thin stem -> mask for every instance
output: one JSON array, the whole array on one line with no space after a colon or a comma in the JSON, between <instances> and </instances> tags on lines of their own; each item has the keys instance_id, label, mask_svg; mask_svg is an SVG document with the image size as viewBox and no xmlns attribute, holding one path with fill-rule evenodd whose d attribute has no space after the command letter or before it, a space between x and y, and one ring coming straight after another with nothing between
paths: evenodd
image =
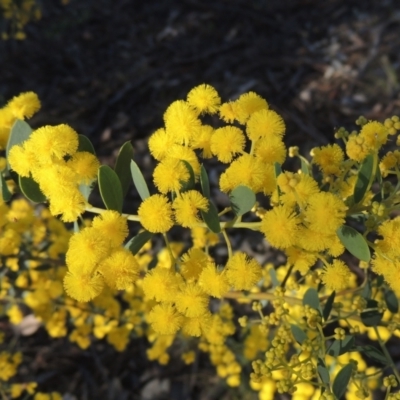
<instances>
[{"instance_id":1,"label":"thin stem","mask_svg":"<svg viewBox=\"0 0 400 400\"><path fill-rule=\"evenodd\" d=\"M228 254L228 255L229 260L232 256L232 246L228 236L225 229L223 229L222 232L223 235L227 246Z\"/></svg>"},{"instance_id":2,"label":"thin stem","mask_svg":"<svg viewBox=\"0 0 400 400\"><path fill-rule=\"evenodd\" d=\"M282 287L280 288L285 288L286 283L290 276L294 267L294 264L292 264L289 268L280 286Z\"/></svg>"},{"instance_id":3,"label":"thin stem","mask_svg":"<svg viewBox=\"0 0 400 400\"><path fill-rule=\"evenodd\" d=\"M396 367L386 347L384 342L381 337L378 329L375 325L373 328L377 336L378 341L383 352L388 362L390 367L391 367L393 372L397 379L398 383L400 383L400 376L399 372Z\"/></svg>"}]
</instances>

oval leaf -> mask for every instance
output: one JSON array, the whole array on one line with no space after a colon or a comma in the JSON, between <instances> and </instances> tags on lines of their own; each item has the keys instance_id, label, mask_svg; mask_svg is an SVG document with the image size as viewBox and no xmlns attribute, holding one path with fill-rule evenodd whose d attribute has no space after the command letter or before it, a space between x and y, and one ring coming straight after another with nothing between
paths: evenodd
<instances>
[{"instance_id":1,"label":"oval leaf","mask_svg":"<svg viewBox=\"0 0 400 400\"><path fill-rule=\"evenodd\" d=\"M200 180L202 191L203 195L208 199L210 199L210 188L208 176L206 169L205 170L204 165L201 165Z\"/></svg>"},{"instance_id":2,"label":"oval leaf","mask_svg":"<svg viewBox=\"0 0 400 400\"><path fill-rule=\"evenodd\" d=\"M181 160L184 164L189 173L189 180L185 182L183 181L181 181L182 189L181 187L181 192L183 192L194 189L195 183L195 175L193 169L191 165L188 161L184 160Z\"/></svg>"},{"instance_id":3,"label":"oval leaf","mask_svg":"<svg viewBox=\"0 0 400 400\"><path fill-rule=\"evenodd\" d=\"M319 296L317 290L313 288L309 288L304 295L303 300L303 305L308 305L312 308L316 310L320 311L320 305Z\"/></svg>"},{"instance_id":4,"label":"oval leaf","mask_svg":"<svg viewBox=\"0 0 400 400\"><path fill-rule=\"evenodd\" d=\"M371 257L369 248L367 243L365 239L358 231L351 227L343 225L336 232L341 242L348 251L353 255L362 261L369 262Z\"/></svg>"},{"instance_id":5,"label":"oval leaf","mask_svg":"<svg viewBox=\"0 0 400 400\"><path fill-rule=\"evenodd\" d=\"M132 145L130 141L124 143L120 150L116 160L115 171L119 178L121 183L124 199L127 194L132 180L130 169L130 163L132 159L133 155L133 149Z\"/></svg>"},{"instance_id":6,"label":"oval leaf","mask_svg":"<svg viewBox=\"0 0 400 400\"><path fill-rule=\"evenodd\" d=\"M256 202L256 197L253 191L249 187L242 185L240 185L231 192L229 196L232 208L236 216L240 216L251 210Z\"/></svg>"},{"instance_id":7,"label":"oval leaf","mask_svg":"<svg viewBox=\"0 0 400 400\"><path fill-rule=\"evenodd\" d=\"M370 327L376 326L381 322L383 315L383 313L379 312L378 308L378 304L379 305L377 301L372 299L368 299L367 302L367 307L360 315L361 319L365 326Z\"/></svg>"},{"instance_id":8,"label":"oval leaf","mask_svg":"<svg viewBox=\"0 0 400 400\"><path fill-rule=\"evenodd\" d=\"M38 203L45 202L46 198L40 189L38 183L34 181L32 177L23 177L19 176L19 186L22 192L25 196L27 198L33 202Z\"/></svg>"},{"instance_id":9,"label":"oval leaf","mask_svg":"<svg viewBox=\"0 0 400 400\"><path fill-rule=\"evenodd\" d=\"M212 232L216 233L220 233L221 231L220 222L217 209L216 208L214 204L210 201L209 202L209 208L207 212L201 211L201 214L203 219L207 226Z\"/></svg>"},{"instance_id":10,"label":"oval leaf","mask_svg":"<svg viewBox=\"0 0 400 400\"><path fill-rule=\"evenodd\" d=\"M154 234L148 231L144 230L138 234L126 243L124 247L128 249L132 252L133 255L136 255L140 250L154 235Z\"/></svg>"},{"instance_id":11,"label":"oval leaf","mask_svg":"<svg viewBox=\"0 0 400 400\"><path fill-rule=\"evenodd\" d=\"M86 136L79 134L78 137L78 147L77 151L82 152L88 152L94 155L96 155L95 150L91 142Z\"/></svg>"},{"instance_id":12,"label":"oval leaf","mask_svg":"<svg viewBox=\"0 0 400 400\"><path fill-rule=\"evenodd\" d=\"M378 349L371 345L367 345L363 346L358 346L354 349L357 351L364 353L367 357L384 365L388 365L388 361L384 354Z\"/></svg>"},{"instance_id":13,"label":"oval leaf","mask_svg":"<svg viewBox=\"0 0 400 400\"><path fill-rule=\"evenodd\" d=\"M318 359L317 366L317 370L321 380L324 384L329 385L330 383L330 379L329 372L327 368L323 359L319 357Z\"/></svg>"},{"instance_id":14,"label":"oval leaf","mask_svg":"<svg viewBox=\"0 0 400 400\"><path fill-rule=\"evenodd\" d=\"M296 325L292 324L290 325L293 336L297 342L301 345L307 338L307 336L305 332L299 327Z\"/></svg>"},{"instance_id":15,"label":"oval leaf","mask_svg":"<svg viewBox=\"0 0 400 400\"><path fill-rule=\"evenodd\" d=\"M354 200L356 204L360 202L364 197L369 188L372 181L370 176L373 174L374 162L374 156L370 154L364 160L361 165L360 171L359 171L354 189Z\"/></svg>"},{"instance_id":16,"label":"oval leaf","mask_svg":"<svg viewBox=\"0 0 400 400\"><path fill-rule=\"evenodd\" d=\"M397 313L399 308L398 300L395 294L392 290L386 290L384 295L386 304L390 312L395 313Z\"/></svg>"},{"instance_id":17,"label":"oval leaf","mask_svg":"<svg viewBox=\"0 0 400 400\"><path fill-rule=\"evenodd\" d=\"M346 335L344 339L342 340L334 340L334 341L327 350L326 353L334 357L337 357L350 351L353 349L355 340L354 336L350 335Z\"/></svg>"},{"instance_id":18,"label":"oval leaf","mask_svg":"<svg viewBox=\"0 0 400 400\"><path fill-rule=\"evenodd\" d=\"M331 312L335 297L335 291L333 291L328 298L323 309L323 317L325 321L327 321Z\"/></svg>"},{"instance_id":19,"label":"oval leaf","mask_svg":"<svg viewBox=\"0 0 400 400\"><path fill-rule=\"evenodd\" d=\"M136 161L131 160L130 164L130 168L133 181L136 188L142 200L144 200L150 196L149 190L146 182L138 166L135 162Z\"/></svg>"},{"instance_id":20,"label":"oval leaf","mask_svg":"<svg viewBox=\"0 0 400 400\"><path fill-rule=\"evenodd\" d=\"M345 366L340 370L335 379L332 386L332 390L337 399L341 399L341 398L345 393L347 389L351 376L354 366L354 364L350 362L350 363Z\"/></svg>"},{"instance_id":21,"label":"oval leaf","mask_svg":"<svg viewBox=\"0 0 400 400\"><path fill-rule=\"evenodd\" d=\"M0 173L0 195L2 199L6 202L7 202L10 200L12 195L8 188L7 183L2 173Z\"/></svg>"},{"instance_id":22,"label":"oval leaf","mask_svg":"<svg viewBox=\"0 0 400 400\"><path fill-rule=\"evenodd\" d=\"M99 168L98 175L98 182L101 196L105 205L107 209L122 212L123 196L121 184L117 175L109 166L103 165Z\"/></svg>"},{"instance_id":23,"label":"oval leaf","mask_svg":"<svg viewBox=\"0 0 400 400\"><path fill-rule=\"evenodd\" d=\"M19 145L26 141L29 137L32 132L31 127L25 121L21 120L16 120L11 130L6 148L6 157L8 161L8 156L9 152L14 145ZM7 168L10 169L8 162L7 163Z\"/></svg>"}]
</instances>

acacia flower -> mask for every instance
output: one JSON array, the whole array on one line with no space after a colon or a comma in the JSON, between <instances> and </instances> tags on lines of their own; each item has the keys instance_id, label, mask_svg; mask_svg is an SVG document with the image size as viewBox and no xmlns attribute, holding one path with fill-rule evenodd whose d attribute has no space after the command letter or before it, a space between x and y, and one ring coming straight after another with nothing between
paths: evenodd
<instances>
[{"instance_id":1,"label":"acacia flower","mask_svg":"<svg viewBox=\"0 0 400 400\"><path fill-rule=\"evenodd\" d=\"M129 231L128 228L127 219L120 214L116 211L112 210L105 210L103 213L95 217L92 222L92 228L98 230L102 235L110 240L112 247L116 247L121 246L124 240L128 235Z\"/></svg>"},{"instance_id":2,"label":"acacia flower","mask_svg":"<svg viewBox=\"0 0 400 400\"><path fill-rule=\"evenodd\" d=\"M312 149L313 162L318 165L324 174L329 175L339 175L341 165L344 159L344 153L342 149L336 144L320 147Z\"/></svg>"},{"instance_id":3,"label":"acacia flower","mask_svg":"<svg viewBox=\"0 0 400 400\"><path fill-rule=\"evenodd\" d=\"M140 221L143 227L150 232L155 233L164 233L171 229L173 225L173 221L172 217L173 213L171 205L166 197L162 195L156 194L144 200L141 204L138 210L138 214L140 218Z\"/></svg>"},{"instance_id":4,"label":"acacia flower","mask_svg":"<svg viewBox=\"0 0 400 400\"><path fill-rule=\"evenodd\" d=\"M211 323L211 318L212 314L209 312L207 312L197 317L187 318L189 317L184 317L182 325L182 333L186 335L196 337L200 337L209 327Z\"/></svg>"},{"instance_id":5,"label":"acacia flower","mask_svg":"<svg viewBox=\"0 0 400 400\"><path fill-rule=\"evenodd\" d=\"M326 285L328 289L332 290L337 291L347 288L352 277L351 271L347 265L343 261L339 260L334 260L333 263L326 266L324 268L321 275L322 282Z\"/></svg>"},{"instance_id":6,"label":"acacia flower","mask_svg":"<svg viewBox=\"0 0 400 400\"><path fill-rule=\"evenodd\" d=\"M153 307L148 315L147 319L156 333L163 335L172 335L176 333L180 328L182 324L183 319L182 315L178 313L173 305L169 303L162 303Z\"/></svg>"},{"instance_id":7,"label":"acacia flower","mask_svg":"<svg viewBox=\"0 0 400 400\"><path fill-rule=\"evenodd\" d=\"M211 143L211 138L214 132L214 128L212 126L208 125L202 125L199 130L197 135L193 138L191 146L192 149L201 149L202 151L202 158L212 158Z\"/></svg>"},{"instance_id":8,"label":"acacia flower","mask_svg":"<svg viewBox=\"0 0 400 400\"><path fill-rule=\"evenodd\" d=\"M88 273L81 273L77 272L67 272L64 278L64 287L67 294L71 297L80 302L87 302L91 300L100 294L104 286L104 281L102 276L96 273L92 274Z\"/></svg>"},{"instance_id":9,"label":"acacia flower","mask_svg":"<svg viewBox=\"0 0 400 400\"><path fill-rule=\"evenodd\" d=\"M261 267L257 261L249 257L243 252L238 252L231 257L228 261L226 265L225 270L226 277L230 285L234 287L237 290L249 290L260 280L262 275L262 271Z\"/></svg>"},{"instance_id":10,"label":"acacia flower","mask_svg":"<svg viewBox=\"0 0 400 400\"><path fill-rule=\"evenodd\" d=\"M198 284L190 282L180 285L180 291L177 293L175 303L177 309L183 314L188 317L197 317L202 315L208 312L209 297Z\"/></svg>"},{"instance_id":11,"label":"acacia flower","mask_svg":"<svg viewBox=\"0 0 400 400\"><path fill-rule=\"evenodd\" d=\"M36 93L32 92L25 92L11 99L7 105L7 108L14 114L15 118L23 120L25 118L29 118L40 109L41 104L39 99Z\"/></svg>"},{"instance_id":12,"label":"acacia flower","mask_svg":"<svg viewBox=\"0 0 400 400\"><path fill-rule=\"evenodd\" d=\"M260 159L263 163L273 164L276 162L282 164L285 160L287 151L284 143L280 137L272 137L259 139L256 143L254 153L257 159Z\"/></svg>"},{"instance_id":13,"label":"acacia flower","mask_svg":"<svg viewBox=\"0 0 400 400\"><path fill-rule=\"evenodd\" d=\"M253 113L248 120L246 126L246 133L250 140L257 140L264 137L268 138L276 136L281 137L285 132L285 124L281 116L272 110L267 109L263 109Z\"/></svg>"},{"instance_id":14,"label":"acacia flower","mask_svg":"<svg viewBox=\"0 0 400 400\"><path fill-rule=\"evenodd\" d=\"M239 128L232 126L226 126L215 130L215 131L211 139L211 150L213 154L217 156L218 160L224 163L230 163L235 154L242 153L245 145L245 137L243 133Z\"/></svg>"},{"instance_id":15,"label":"acacia flower","mask_svg":"<svg viewBox=\"0 0 400 400\"><path fill-rule=\"evenodd\" d=\"M160 128L154 132L150 137L148 142L148 146L149 150L152 155L156 160L160 161L167 155L170 148L174 143L174 139L172 135L167 134L164 128Z\"/></svg>"},{"instance_id":16,"label":"acacia flower","mask_svg":"<svg viewBox=\"0 0 400 400\"><path fill-rule=\"evenodd\" d=\"M195 190L190 190L183 193L178 197L174 201L172 205L175 211L175 218L178 224L184 227L192 227L201 221L198 215L199 210L203 211L207 211L209 207L209 201L199 192Z\"/></svg>"},{"instance_id":17,"label":"acacia flower","mask_svg":"<svg viewBox=\"0 0 400 400\"><path fill-rule=\"evenodd\" d=\"M134 283L138 276L139 272L139 265L136 259L128 249L120 248L113 251L110 256L101 262L98 271L102 274L107 285L114 289L121 290L127 289Z\"/></svg>"},{"instance_id":18,"label":"acacia flower","mask_svg":"<svg viewBox=\"0 0 400 400\"><path fill-rule=\"evenodd\" d=\"M78 183L82 183L87 185L96 179L98 171L100 165L99 161L96 156L88 152L76 152L71 159L67 161L67 166L73 170L77 175Z\"/></svg>"},{"instance_id":19,"label":"acacia flower","mask_svg":"<svg viewBox=\"0 0 400 400\"><path fill-rule=\"evenodd\" d=\"M183 277L184 277L186 281L197 280L201 273L203 269L207 264L209 257L205 252L198 248L192 247L189 251L182 255L181 260L181 273Z\"/></svg>"},{"instance_id":20,"label":"acacia flower","mask_svg":"<svg viewBox=\"0 0 400 400\"><path fill-rule=\"evenodd\" d=\"M205 292L209 295L217 298L221 298L229 291L230 285L225 274L218 271L214 263L210 262L202 271L199 278L199 284Z\"/></svg>"},{"instance_id":21,"label":"acacia flower","mask_svg":"<svg viewBox=\"0 0 400 400\"><path fill-rule=\"evenodd\" d=\"M261 225L260 230L266 237L269 243L273 246L280 249L286 249L296 244L298 237L298 233L300 221L293 208L287 205L281 205L275 207L264 215Z\"/></svg>"},{"instance_id":22,"label":"acacia flower","mask_svg":"<svg viewBox=\"0 0 400 400\"><path fill-rule=\"evenodd\" d=\"M169 192L179 192L182 187L182 183L186 182L190 179L190 174L187 167L181 160L167 156L157 165L153 172L153 179L154 183L157 188L161 193L166 194Z\"/></svg>"},{"instance_id":23,"label":"acacia flower","mask_svg":"<svg viewBox=\"0 0 400 400\"><path fill-rule=\"evenodd\" d=\"M146 298L150 299L154 299L158 301L173 301L177 293L179 284L182 282L182 278L178 274L171 272L171 269L157 267L157 268L150 270L145 276L143 280L142 287L145 294Z\"/></svg>"},{"instance_id":24,"label":"acacia flower","mask_svg":"<svg viewBox=\"0 0 400 400\"><path fill-rule=\"evenodd\" d=\"M197 110L199 114L207 113L212 114L217 113L220 103L221 105L221 100L215 88L207 84L202 84L194 88L188 93L187 100L189 104Z\"/></svg>"},{"instance_id":25,"label":"acacia flower","mask_svg":"<svg viewBox=\"0 0 400 400\"><path fill-rule=\"evenodd\" d=\"M265 109L265 110L269 108L267 101L260 96L254 92L250 92L242 94L235 102L237 109L237 119L240 124L245 124L249 117L254 113L261 110Z\"/></svg>"}]
</instances>

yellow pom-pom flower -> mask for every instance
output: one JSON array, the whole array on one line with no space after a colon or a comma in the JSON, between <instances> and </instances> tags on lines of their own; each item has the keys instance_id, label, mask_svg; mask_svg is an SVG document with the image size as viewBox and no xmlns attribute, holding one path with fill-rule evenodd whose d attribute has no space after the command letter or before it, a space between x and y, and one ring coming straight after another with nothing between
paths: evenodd
<instances>
[{"instance_id":1,"label":"yellow pom-pom flower","mask_svg":"<svg viewBox=\"0 0 400 400\"><path fill-rule=\"evenodd\" d=\"M168 135L171 135L176 143L188 146L191 140L201 126L201 122L198 118L198 114L186 101L179 100L172 103L167 109L164 115L165 128Z\"/></svg>"},{"instance_id":2,"label":"yellow pom-pom flower","mask_svg":"<svg viewBox=\"0 0 400 400\"><path fill-rule=\"evenodd\" d=\"M113 251L109 257L102 261L98 270L103 276L106 284L112 288L119 290L129 289L136 280L138 276L140 267L136 259L129 250L122 248Z\"/></svg>"},{"instance_id":3,"label":"yellow pom-pom flower","mask_svg":"<svg viewBox=\"0 0 400 400\"><path fill-rule=\"evenodd\" d=\"M332 264L330 264L323 269L321 276L322 282L326 285L328 289L338 291L347 288L351 279L352 274L349 268L343 261L339 260L334 260Z\"/></svg>"},{"instance_id":4,"label":"yellow pom-pom flower","mask_svg":"<svg viewBox=\"0 0 400 400\"><path fill-rule=\"evenodd\" d=\"M237 109L237 119L240 124L245 124L248 119L254 112L268 109L268 105L267 101L260 96L254 92L249 92L241 95L235 102Z\"/></svg>"},{"instance_id":5,"label":"yellow pom-pom flower","mask_svg":"<svg viewBox=\"0 0 400 400\"><path fill-rule=\"evenodd\" d=\"M145 294L146 298L150 299L154 299L158 301L164 301L169 302L174 300L179 286L182 282L182 278L177 274L173 273L170 269L157 267L158 268L153 269L147 273L143 280L142 287Z\"/></svg>"},{"instance_id":6,"label":"yellow pom-pom flower","mask_svg":"<svg viewBox=\"0 0 400 400\"><path fill-rule=\"evenodd\" d=\"M150 136L148 144L149 150L152 155L156 160L161 161L168 153L171 147L174 143L174 139L172 135L167 134L164 128L161 128L157 130Z\"/></svg>"},{"instance_id":7,"label":"yellow pom-pom flower","mask_svg":"<svg viewBox=\"0 0 400 400\"><path fill-rule=\"evenodd\" d=\"M207 84L203 84L194 88L188 93L187 100L190 105L200 114L206 113L213 114L217 112L219 107L221 103L221 100L215 88Z\"/></svg>"},{"instance_id":8,"label":"yellow pom-pom flower","mask_svg":"<svg viewBox=\"0 0 400 400\"><path fill-rule=\"evenodd\" d=\"M273 164L276 162L281 164L285 161L286 157L286 148L284 142L278 137L273 136L269 138L263 138L257 141L254 152L255 156L263 162L269 164Z\"/></svg>"},{"instance_id":9,"label":"yellow pom-pom flower","mask_svg":"<svg viewBox=\"0 0 400 400\"><path fill-rule=\"evenodd\" d=\"M148 321L151 325L155 332L162 335L172 335L176 333L180 328L182 324L183 319L182 315L178 313L173 305L169 303L163 303L155 306L150 312L147 318Z\"/></svg>"},{"instance_id":10,"label":"yellow pom-pom flower","mask_svg":"<svg viewBox=\"0 0 400 400\"><path fill-rule=\"evenodd\" d=\"M297 240L300 221L293 208L285 205L275 207L264 215L261 225L260 230L266 237L269 243L273 246L280 249L285 249L295 245Z\"/></svg>"},{"instance_id":11,"label":"yellow pom-pom flower","mask_svg":"<svg viewBox=\"0 0 400 400\"><path fill-rule=\"evenodd\" d=\"M127 219L120 214L116 211L112 210L105 210L103 213L93 219L92 226L93 229L97 229L102 235L110 240L112 247L117 248L115 247L121 246L124 240L128 235L129 231L128 228Z\"/></svg>"},{"instance_id":12,"label":"yellow pom-pom flower","mask_svg":"<svg viewBox=\"0 0 400 400\"><path fill-rule=\"evenodd\" d=\"M187 317L198 317L209 312L208 308L209 298L199 285L191 282L180 286L180 290L177 294L175 304L177 309L183 314Z\"/></svg>"},{"instance_id":13,"label":"yellow pom-pom flower","mask_svg":"<svg viewBox=\"0 0 400 400\"><path fill-rule=\"evenodd\" d=\"M281 116L272 110L268 110L262 109L262 110L254 112L250 117L247 122L246 128L246 132L250 140L257 140L264 137L268 138L276 136L281 137L285 132L285 124Z\"/></svg>"},{"instance_id":14,"label":"yellow pom-pom flower","mask_svg":"<svg viewBox=\"0 0 400 400\"><path fill-rule=\"evenodd\" d=\"M12 112L15 117L22 120L25 118L29 118L40 109L41 104L39 99L37 95L33 92L27 92L19 95L15 97L7 104L7 108Z\"/></svg>"},{"instance_id":15,"label":"yellow pom-pom flower","mask_svg":"<svg viewBox=\"0 0 400 400\"><path fill-rule=\"evenodd\" d=\"M213 154L217 156L218 160L224 163L229 163L237 153L238 154L242 153L245 145L245 137L243 133L239 128L232 126L226 126L216 130L211 138L211 150Z\"/></svg>"},{"instance_id":16,"label":"yellow pom-pom flower","mask_svg":"<svg viewBox=\"0 0 400 400\"><path fill-rule=\"evenodd\" d=\"M202 157L205 158L211 158L212 156L211 145L211 138L214 132L214 128L212 126L206 125L202 125L199 130L197 136L193 137L191 147L193 149L201 149L202 151Z\"/></svg>"},{"instance_id":17,"label":"yellow pom-pom flower","mask_svg":"<svg viewBox=\"0 0 400 400\"><path fill-rule=\"evenodd\" d=\"M138 210L138 214L140 218L140 221L143 227L150 232L155 233L164 233L171 229L173 225L173 218L172 220L173 213L171 205L168 200L165 196L156 194L144 200L140 206Z\"/></svg>"},{"instance_id":18,"label":"yellow pom-pom flower","mask_svg":"<svg viewBox=\"0 0 400 400\"><path fill-rule=\"evenodd\" d=\"M30 149L28 144L28 147L26 142L21 146L15 145L10 149L8 157L8 161L12 170L13 170L23 177L29 177L33 166L37 164L37 158L35 152Z\"/></svg>"},{"instance_id":19,"label":"yellow pom-pom flower","mask_svg":"<svg viewBox=\"0 0 400 400\"><path fill-rule=\"evenodd\" d=\"M232 286L237 290L250 290L261 278L262 274L262 270L260 265L255 259L249 258L246 254L242 252L238 252L231 257L226 265L225 270L226 277L230 285Z\"/></svg>"},{"instance_id":20,"label":"yellow pom-pom flower","mask_svg":"<svg viewBox=\"0 0 400 400\"><path fill-rule=\"evenodd\" d=\"M329 175L329 174L336 175L340 175L340 169L344 159L344 155L343 150L336 144L332 144L334 145L329 145L318 148L314 148L312 151L313 158L313 162L320 167L324 174Z\"/></svg>"},{"instance_id":21,"label":"yellow pom-pom flower","mask_svg":"<svg viewBox=\"0 0 400 400\"><path fill-rule=\"evenodd\" d=\"M190 179L190 174L187 167L181 160L167 156L158 164L154 170L153 175L154 184L161 193L166 194L169 192L179 192L182 187L182 183L186 182Z\"/></svg>"},{"instance_id":22,"label":"yellow pom-pom flower","mask_svg":"<svg viewBox=\"0 0 400 400\"><path fill-rule=\"evenodd\" d=\"M71 272L67 272L64 278L64 287L67 294L71 297L80 302L87 302L91 300L100 294L104 286L104 281L102 276L96 273L92 274L88 273Z\"/></svg>"},{"instance_id":23,"label":"yellow pom-pom flower","mask_svg":"<svg viewBox=\"0 0 400 400\"><path fill-rule=\"evenodd\" d=\"M88 185L96 179L98 171L100 165L99 161L96 156L88 152L76 152L70 160L68 160L67 165L70 168L77 174L77 179L78 183L82 183Z\"/></svg>"},{"instance_id":24,"label":"yellow pom-pom flower","mask_svg":"<svg viewBox=\"0 0 400 400\"><path fill-rule=\"evenodd\" d=\"M182 255L181 260L181 272L182 276L187 280L185 281L197 280L201 273L203 269L207 264L209 258L207 254L200 249L196 248L191 248L188 252Z\"/></svg>"},{"instance_id":25,"label":"yellow pom-pom flower","mask_svg":"<svg viewBox=\"0 0 400 400\"><path fill-rule=\"evenodd\" d=\"M209 295L217 298L221 298L229 291L230 285L224 273L218 271L214 263L208 263L206 267L203 269L199 278L199 284L205 292Z\"/></svg>"},{"instance_id":26,"label":"yellow pom-pom flower","mask_svg":"<svg viewBox=\"0 0 400 400\"><path fill-rule=\"evenodd\" d=\"M207 199L196 190L190 190L183 193L178 197L174 200L173 205L175 212L175 218L178 224L184 227L192 227L201 221L198 215L199 210L203 211L207 211L209 207L209 203Z\"/></svg>"}]
</instances>

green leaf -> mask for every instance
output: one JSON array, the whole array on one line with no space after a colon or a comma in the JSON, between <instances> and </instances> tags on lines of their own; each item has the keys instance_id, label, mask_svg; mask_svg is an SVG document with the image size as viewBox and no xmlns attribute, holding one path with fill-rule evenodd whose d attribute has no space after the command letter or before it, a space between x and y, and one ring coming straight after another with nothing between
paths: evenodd
<instances>
[{"instance_id":1,"label":"green leaf","mask_svg":"<svg viewBox=\"0 0 400 400\"><path fill-rule=\"evenodd\" d=\"M353 349L355 340L354 336L350 335L346 335L344 339L342 340L334 340L330 346L327 350L326 353L332 356L337 357L350 351Z\"/></svg>"},{"instance_id":2,"label":"green leaf","mask_svg":"<svg viewBox=\"0 0 400 400\"><path fill-rule=\"evenodd\" d=\"M144 230L131 239L126 243L124 247L129 250L135 255L139 252L142 247L154 236L154 234L148 231Z\"/></svg>"},{"instance_id":3,"label":"green leaf","mask_svg":"<svg viewBox=\"0 0 400 400\"><path fill-rule=\"evenodd\" d=\"M104 203L107 209L122 212L123 196L121 184L119 179L117 175L113 169L106 165L102 165L99 169L98 174L98 182L101 196Z\"/></svg>"},{"instance_id":4,"label":"green leaf","mask_svg":"<svg viewBox=\"0 0 400 400\"><path fill-rule=\"evenodd\" d=\"M330 381L329 371L328 370L323 359L319 357L318 356L317 369L318 373L322 382L327 385L329 385Z\"/></svg>"},{"instance_id":5,"label":"green leaf","mask_svg":"<svg viewBox=\"0 0 400 400\"><path fill-rule=\"evenodd\" d=\"M369 248L367 243L365 239L358 231L353 228L349 226L343 225L336 232L341 242L344 246L352 255L365 262L369 262L371 257Z\"/></svg>"},{"instance_id":6,"label":"green leaf","mask_svg":"<svg viewBox=\"0 0 400 400\"><path fill-rule=\"evenodd\" d=\"M352 373L354 366L354 365L351 361L350 363L346 365L340 370L335 379L332 386L332 390L337 399L341 399L341 398L345 393L347 389Z\"/></svg>"},{"instance_id":7,"label":"green leaf","mask_svg":"<svg viewBox=\"0 0 400 400\"><path fill-rule=\"evenodd\" d=\"M371 345L367 345L363 346L357 346L355 349L356 351L364 353L367 357L374 361L376 361L384 365L385 365L389 362L388 361L384 354L377 348Z\"/></svg>"},{"instance_id":8,"label":"green leaf","mask_svg":"<svg viewBox=\"0 0 400 400\"><path fill-rule=\"evenodd\" d=\"M6 202L7 202L11 199L12 195L8 188L7 183L2 173L0 171L0 191L1 195L0 198L1 198Z\"/></svg>"},{"instance_id":9,"label":"green leaf","mask_svg":"<svg viewBox=\"0 0 400 400\"><path fill-rule=\"evenodd\" d=\"M191 165L188 161L184 160L181 160L184 164L189 173L189 180L185 182L183 181L181 181L182 186L181 191L182 192L183 192L194 189L195 183L195 175L193 169Z\"/></svg>"},{"instance_id":10,"label":"green leaf","mask_svg":"<svg viewBox=\"0 0 400 400\"><path fill-rule=\"evenodd\" d=\"M383 315L383 313L379 312L378 307L378 303L377 301L372 299L368 299L367 302L367 306L365 311L361 312L360 317L365 326L369 327L376 326L381 322Z\"/></svg>"},{"instance_id":11,"label":"green leaf","mask_svg":"<svg viewBox=\"0 0 400 400\"><path fill-rule=\"evenodd\" d=\"M306 292L303 297L303 305L308 305L312 308L316 310L320 311L320 304L318 292L313 288L309 288Z\"/></svg>"},{"instance_id":12,"label":"green leaf","mask_svg":"<svg viewBox=\"0 0 400 400\"><path fill-rule=\"evenodd\" d=\"M217 209L210 199L209 202L209 208L207 212L201 210L201 214L203 219L207 226L212 232L216 233L220 233L221 231L220 223Z\"/></svg>"},{"instance_id":13,"label":"green leaf","mask_svg":"<svg viewBox=\"0 0 400 400\"><path fill-rule=\"evenodd\" d=\"M130 164L130 168L133 181L136 188L142 200L144 200L150 196L149 190L146 182L138 166L135 162L136 161L131 160Z\"/></svg>"},{"instance_id":14,"label":"green leaf","mask_svg":"<svg viewBox=\"0 0 400 400\"><path fill-rule=\"evenodd\" d=\"M25 196L27 198L33 202L38 203L45 202L46 198L40 189L38 183L34 181L32 177L23 177L19 176L19 186L22 192Z\"/></svg>"},{"instance_id":15,"label":"green leaf","mask_svg":"<svg viewBox=\"0 0 400 400\"><path fill-rule=\"evenodd\" d=\"M296 325L292 324L290 325L292 334L295 339L300 345L308 338L305 332L299 327Z\"/></svg>"},{"instance_id":16,"label":"green leaf","mask_svg":"<svg viewBox=\"0 0 400 400\"><path fill-rule=\"evenodd\" d=\"M300 156L301 164L301 170L304 175L311 175L310 172L309 164L301 157Z\"/></svg>"},{"instance_id":17,"label":"green leaf","mask_svg":"<svg viewBox=\"0 0 400 400\"><path fill-rule=\"evenodd\" d=\"M335 291L333 291L328 298L323 309L323 317L325 321L327 321L329 317L330 313L332 309L335 297Z\"/></svg>"},{"instance_id":18,"label":"green leaf","mask_svg":"<svg viewBox=\"0 0 400 400\"><path fill-rule=\"evenodd\" d=\"M8 161L9 152L14 145L20 145L27 140L32 132L32 129L29 124L22 120L16 120L11 130L6 148L6 157ZM7 168L10 169L8 162L7 163Z\"/></svg>"},{"instance_id":19,"label":"green leaf","mask_svg":"<svg viewBox=\"0 0 400 400\"><path fill-rule=\"evenodd\" d=\"M201 165L200 176L200 181L203 195L208 199L210 199L210 188L208 176L206 169L205 170L204 165Z\"/></svg>"},{"instance_id":20,"label":"green leaf","mask_svg":"<svg viewBox=\"0 0 400 400\"><path fill-rule=\"evenodd\" d=\"M127 194L132 180L130 169L130 163L132 159L133 155L133 148L131 142L127 140L122 146L117 157L115 167L115 171L118 176L121 183L124 199Z\"/></svg>"},{"instance_id":21,"label":"green leaf","mask_svg":"<svg viewBox=\"0 0 400 400\"><path fill-rule=\"evenodd\" d=\"M366 283L363 288L361 292L361 296L367 300L371 298L372 292L371 284L370 280L367 280Z\"/></svg>"},{"instance_id":22,"label":"green leaf","mask_svg":"<svg viewBox=\"0 0 400 400\"><path fill-rule=\"evenodd\" d=\"M274 288L280 285L280 283L277 277L276 269L272 268L268 271L271 278L272 283Z\"/></svg>"},{"instance_id":23,"label":"green leaf","mask_svg":"<svg viewBox=\"0 0 400 400\"><path fill-rule=\"evenodd\" d=\"M354 190L354 200L356 204L360 202L364 197L370 185L370 178L373 173L374 163L374 156L370 154L363 160L361 167L357 177L357 179Z\"/></svg>"},{"instance_id":24,"label":"green leaf","mask_svg":"<svg viewBox=\"0 0 400 400\"><path fill-rule=\"evenodd\" d=\"M86 200L87 201L93 189L93 185L80 184L79 186L79 190Z\"/></svg>"},{"instance_id":25,"label":"green leaf","mask_svg":"<svg viewBox=\"0 0 400 400\"><path fill-rule=\"evenodd\" d=\"M256 201L256 197L253 191L249 187L241 185L232 190L229 196L232 208L236 216L240 216L244 214L252 209Z\"/></svg>"},{"instance_id":26,"label":"green leaf","mask_svg":"<svg viewBox=\"0 0 400 400\"><path fill-rule=\"evenodd\" d=\"M82 152L88 152L94 155L96 155L95 150L90 140L86 136L79 134L78 137L78 147L77 151Z\"/></svg>"},{"instance_id":27,"label":"green leaf","mask_svg":"<svg viewBox=\"0 0 400 400\"><path fill-rule=\"evenodd\" d=\"M397 313L399 309L399 305L397 297L393 291L389 289L385 291L385 295L384 296L386 304L390 312L395 313Z\"/></svg>"}]
</instances>

